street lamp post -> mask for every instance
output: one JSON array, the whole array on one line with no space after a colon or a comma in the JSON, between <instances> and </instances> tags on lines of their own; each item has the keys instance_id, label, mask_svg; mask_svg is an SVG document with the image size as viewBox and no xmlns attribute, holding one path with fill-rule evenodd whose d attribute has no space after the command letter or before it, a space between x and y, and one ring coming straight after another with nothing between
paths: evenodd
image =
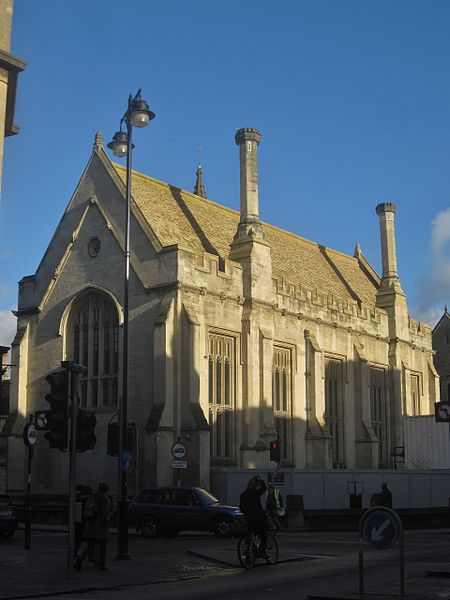
<instances>
[{"instance_id":1,"label":"street lamp post","mask_svg":"<svg viewBox=\"0 0 450 600\"><path fill-rule=\"evenodd\" d=\"M124 268L124 305L122 372L122 395L119 401L119 451L118 455L119 491L118 514L118 559L129 559L128 544L128 499L127 472L121 462L128 445L127 426L128 394L128 336L129 314L129 286L130 264L130 226L131 204L131 168L132 150L134 146L132 142L132 135L133 127L144 128L156 115L150 110L147 103L141 96L141 89L139 89L135 96L130 95L128 99L128 108L121 120L119 131L115 133L112 140L108 145L115 156L123 158L126 154L126 208L125 231ZM123 123L126 127L126 133L122 129Z\"/></svg>"}]
</instances>

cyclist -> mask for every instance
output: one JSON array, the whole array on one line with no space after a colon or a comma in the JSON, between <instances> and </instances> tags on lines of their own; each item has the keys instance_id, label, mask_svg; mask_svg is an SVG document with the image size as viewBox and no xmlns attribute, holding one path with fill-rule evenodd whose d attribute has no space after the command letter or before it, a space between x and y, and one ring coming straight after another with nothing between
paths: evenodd
<instances>
[{"instance_id":1,"label":"cyclist","mask_svg":"<svg viewBox=\"0 0 450 600\"><path fill-rule=\"evenodd\" d=\"M257 474L249 480L246 490L240 496L240 509L244 516L248 526L249 532L258 534L261 538L261 543L260 547L261 555L265 560L269 558L266 552L266 546L268 526L265 511L261 504L261 498L268 488L265 483Z\"/></svg>"}]
</instances>

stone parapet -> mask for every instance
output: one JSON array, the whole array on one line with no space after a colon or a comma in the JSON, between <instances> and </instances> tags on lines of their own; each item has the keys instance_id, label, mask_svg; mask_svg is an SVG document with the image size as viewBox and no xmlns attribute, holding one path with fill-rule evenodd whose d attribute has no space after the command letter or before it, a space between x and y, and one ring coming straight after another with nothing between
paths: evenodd
<instances>
[{"instance_id":1,"label":"stone parapet","mask_svg":"<svg viewBox=\"0 0 450 600\"><path fill-rule=\"evenodd\" d=\"M410 334L414 338L421 340L427 340L431 345L432 337L432 328L428 324L421 322L417 321L410 317L408 317L408 323Z\"/></svg>"},{"instance_id":2,"label":"stone parapet","mask_svg":"<svg viewBox=\"0 0 450 600\"><path fill-rule=\"evenodd\" d=\"M339 317L340 320L345 320L360 319L380 325L386 317L383 311L379 311L377 308L346 299L337 298L334 294L328 294L314 290L309 289L280 280L274 278L278 307L282 310L287 310L293 312L308 310L317 312L317 310L324 310Z\"/></svg>"}]
</instances>

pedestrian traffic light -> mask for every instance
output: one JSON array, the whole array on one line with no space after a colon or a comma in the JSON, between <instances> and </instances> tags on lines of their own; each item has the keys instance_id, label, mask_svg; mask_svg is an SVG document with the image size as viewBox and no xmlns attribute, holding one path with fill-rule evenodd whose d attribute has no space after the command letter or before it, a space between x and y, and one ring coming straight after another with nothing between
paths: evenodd
<instances>
[{"instance_id":1,"label":"pedestrian traffic light","mask_svg":"<svg viewBox=\"0 0 450 600\"><path fill-rule=\"evenodd\" d=\"M280 461L280 441L281 440L278 439L270 441L270 460L274 462L279 463Z\"/></svg>"},{"instance_id":2,"label":"pedestrian traffic light","mask_svg":"<svg viewBox=\"0 0 450 600\"><path fill-rule=\"evenodd\" d=\"M83 452L87 450L93 450L95 447L97 439L95 433L95 429L97 422L95 414L91 411L80 409L78 413L77 424L77 452Z\"/></svg>"},{"instance_id":3,"label":"pedestrian traffic light","mask_svg":"<svg viewBox=\"0 0 450 600\"><path fill-rule=\"evenodd\" d=\"M44 397L50 403L50 410L46 411L48 432L46 432L44 437L48 440L50 448L56 448L62 450L67 449L68 445L68 373L64 370L47 375L46 380L50 385L50 392Z\"/></svg>"}]
</instances>

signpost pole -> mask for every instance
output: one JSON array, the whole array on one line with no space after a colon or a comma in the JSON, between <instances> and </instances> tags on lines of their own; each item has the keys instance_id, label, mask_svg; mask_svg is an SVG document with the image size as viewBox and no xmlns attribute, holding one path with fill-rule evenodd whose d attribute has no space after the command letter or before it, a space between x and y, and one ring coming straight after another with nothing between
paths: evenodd
<instances>
[{"instance_id":1,"label":"signpost pole","mask_svg":"<svg viewBox=\"0 0 450 600\"><path fill-rule=\"evenodd\" d=\"M400 525L399 542L399 552L400 574L400 596L403 597L405 593L404 569L404 548L403 531L403 527L401 522L399 518Z\"/></svg>"},{"instance_id":2,"label":"signpost pole","mask_svg":"<svg viewBox=\"0 0 450 600\"><path fill-rule=\"evenodd\" d=\"M62 368L67 370L69 374L69 396L68 400L69 410L69 426L70 430L69 447L69 506L68 529L67 568L67 579L69 580L73 577L75 546L75 497L76 475L77 428L77 420L79 408L79 375L87 371L86 367L70 361L61 361Z\"/></svg>"},{"instance_id":3,"label":"signpost pole","mask_svg":"<svg viewBox=\"0 0 450 600\"><path fill-rule=\"evenodd\" d=\"M363 547L363 540L360 536L359 557L359 564L358 587L358 593L360 594L364 594L364 570Z\"/></svg>"},{"instance_id":4,"label":"signpost pole","mask_svg":"<svg viewBox=\"0 0 450 600\"><path fill-rule=\"evenodd\" d=\"M184 443L180 441L180 437L178 437L177 442L173 444L171 451L172 455L174 459L171 464L171 468L177 470L177 486L180 487L181 485L181 469L187 469L187 462L182 460L187 454L187 449Z\"/></svg>"},{"instance_id":5,"label":"signpost pole","mask_svg":"<svg viewBox=\"0 0 450 600\"><path fill-rule=\"evenodd\" d=\"M31 549L31 477L32 469L31 469L33 454L33 449L31 444L27 444L28 451L27 454L27 482L26 505L25 532L25 549ZM33 424L33 416L29 414L29 424Z\"/></svg>"},{"instance_id":6,"label":"signpost pole","mask_svg":"<svg viewBox=\"0 0 450 600\"><path fill-rule=\"evenodd\" d=\"M69 368L69 388L70 392L69 411L70 419L69 424L70 428L69 451L69 511L68 534L67 574L67 578L69 581L72 577L74 566L75 532L75 497L76 475L76 439L77 415L78 409L75 388L75 377L73 372Z\"/></svg>"},{"instance_id":7,"label":"signpost pole","mask_svg":"<svg viewBox=\"0 0 450 600\"><path fill-rule=\"evenodd\" d=\"M399 545L400 594L400 597L404 597L405 590L404 573L404 550L403 527L401 520L396 512L390 508L381 506L377 506L367 510L360 519L359 529L360 541L359 564L359 594L363 594L363 539L373 548L381 550L390 548L398 539Z\"/></svg>"}]
</instances>

